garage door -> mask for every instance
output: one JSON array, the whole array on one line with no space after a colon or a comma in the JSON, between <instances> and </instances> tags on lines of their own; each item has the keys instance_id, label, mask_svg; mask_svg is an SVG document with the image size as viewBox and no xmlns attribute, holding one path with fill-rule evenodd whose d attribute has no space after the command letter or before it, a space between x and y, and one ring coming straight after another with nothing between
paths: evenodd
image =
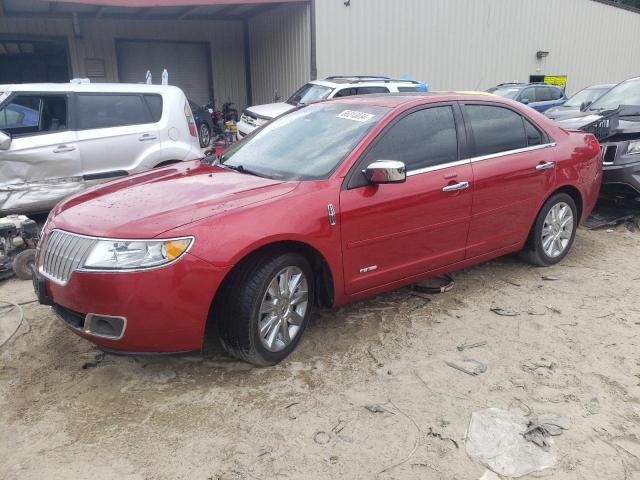
<instances>
[{"instance_id":1,"label":"garage door","mask_svg":"<svg viewBox=\"0 0 640 480\"><path fill-rule=\"evenodd\" d=\"M142 41L117 41L117 52L120 83L144 83L147 70L152 72L154 84L160 84L162 79L162 71L166 68L169 74L169 84L178 86L185 92L188 98L199 104L204 105L213 97L211 81L209 47L204 43L174 42Z\"/></svg>"}]
</instances>

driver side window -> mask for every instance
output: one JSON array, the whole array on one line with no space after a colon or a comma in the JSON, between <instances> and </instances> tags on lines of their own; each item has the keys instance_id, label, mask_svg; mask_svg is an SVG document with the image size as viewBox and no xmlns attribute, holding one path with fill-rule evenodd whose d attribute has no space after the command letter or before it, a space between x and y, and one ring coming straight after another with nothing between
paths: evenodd
<instances>
[{"instance_id":1,"label":"driver side window","mask_svg":"<svg viewBox=\"0 0 640 480\"><path fill-rule=\"evenodd\" d=\"M527 88L523 90L520 96L520 100L521 102L528 98L528 103L532 103L537 101L536 99L535 90L532 86L531 88Z\"/></svg>"},{"instance_id":2,"label":"driver side window","mask_svg":"<svg viewBox=\"0 0 640 480\"><path fill-rule=\"evenodd\" d=\"M67 130L67 100L65 95L30 95L16 95L10 102L0 109L0 129L14 136L22 136L40 133Z\"/></svg>"}]
</instances>

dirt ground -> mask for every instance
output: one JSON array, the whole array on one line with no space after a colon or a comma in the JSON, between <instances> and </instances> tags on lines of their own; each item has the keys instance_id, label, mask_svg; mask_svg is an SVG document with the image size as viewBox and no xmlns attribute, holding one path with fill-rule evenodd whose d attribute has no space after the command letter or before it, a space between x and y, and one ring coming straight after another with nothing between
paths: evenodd
<instances>
[{"instance_id":1,"label":"dirt ground","mask_svg":"<svg viewBox=\"0 0 640 480\"><path fill-rule=\"evenodd\" d=\"M108 356L100 365L83 369L99 352L93 345L69 332L47 307L30 304L24 307L30 330L24 324L14 339L0 349L0 477L4 479L337 479L479 479L486 469L465 454L465 433L472 412L490 406L526 413L560 413L572 419L570 429L554 439L559 462L554 467L527 477L563 479L640 479L640 235L620 227L612 231L579 231L573 252L559 265L548 269L533 268L509 256L455 274L455 289L425 300L403 289L340 309L317 312L298 349L288 360L273 368L259 369L227 359L213 342L202 356L186 358ZM33 298L30 282L11 280L0 284L0 299L22 302ZM488 364L487 372L471 377L444 364L468 356ZM457 345L483 341L487 345L460 352ZM490 310L494 306L517 316L501 316ZM381 405L383 412L371 412L364 406Z\"/></svg>"}]
</instances>

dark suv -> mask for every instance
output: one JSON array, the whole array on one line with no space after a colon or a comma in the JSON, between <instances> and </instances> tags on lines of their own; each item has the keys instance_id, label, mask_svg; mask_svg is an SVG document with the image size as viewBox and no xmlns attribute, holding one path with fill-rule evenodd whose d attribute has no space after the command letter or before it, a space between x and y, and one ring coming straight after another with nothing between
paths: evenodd
<instances>
[{"instance_id":1,"label":"dark suv","mask_svg":"<svg viewBox=\"0 0 640 480\"><path fill-rule=\"evenodd\" d=\"M509 83L502 84L487 91L496 95L523 103L540 112L543 112L550 108L561 105L567 100L564 91L560 88L552 85L536 83L528 84Z\"/></svg>"},{"instance_id":2,"label":"dark suv","mask_svg":"<svg viewBox=\"0 0 640 480\"><path fill-rule=\"evenodd\" d=\"M563 118L557 121L557 125L569 130L578 129L594 134L601 144L603 152L603 188L614 193L635 197L640 196L640 76L620 83L594 102L586 109L569 118Z\"/></svg>"}]
</instances>

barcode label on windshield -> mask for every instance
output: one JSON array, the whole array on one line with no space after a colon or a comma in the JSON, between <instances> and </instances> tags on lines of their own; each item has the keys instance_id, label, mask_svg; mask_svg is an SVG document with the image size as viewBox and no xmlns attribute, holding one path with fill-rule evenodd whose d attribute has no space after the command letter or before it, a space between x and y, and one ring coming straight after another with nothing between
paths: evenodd
<instances>
[{"instance_id":1,"label":"barcode label on windshield","mask_svg":"<svg viewBox=\"0 0 640 480\"><path fill-rule=\"evenodd\" d=\"M374 114L370 114L368 113L349 110L346 110L337 115L337 118L341 118L361 122L365 122L369 120L375 116Z\"/></svg>"}]
</instances>

